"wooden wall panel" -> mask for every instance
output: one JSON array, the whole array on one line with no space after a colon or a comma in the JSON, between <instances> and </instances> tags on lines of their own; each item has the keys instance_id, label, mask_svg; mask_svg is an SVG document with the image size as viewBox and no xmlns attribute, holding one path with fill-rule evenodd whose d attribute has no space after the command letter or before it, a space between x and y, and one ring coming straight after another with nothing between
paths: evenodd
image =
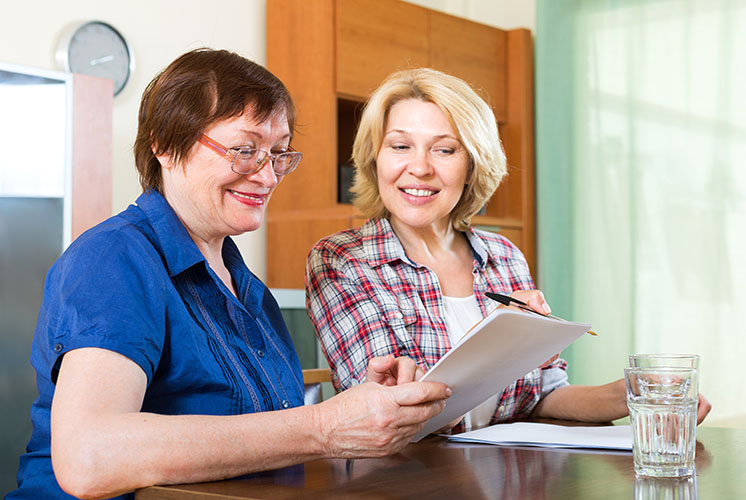
<instances>
[{"instance_id":1,"label":"wooden wall panel","mask_svg":"<svg viewBox=\"0 0 746 500\"><path fill-rule=\"evenodd\" d=\"M430 12L430 63L433 68L458 76L473 86L478 92L494 109L497 119L502 122L506 119L507 108L506 101L506 32L495 28L437 12Z\"/></svg>"},{"instance_id":2,"label":"wooden wall panel","mask_svg":"<svg viewBox=\"0 0 746 500\"><path fill-rule=\"evenodd\" d=\"M112 211L113 128L113 88L111 80L82 75L73 74L73 100L72 203L72 212L71 239L74 239L86 230L110 216Z\"/></svg>"},{"instance_id":3,"label":"wooden wall panel","mask_svg":"<svg viewBox=\"0 0 746 500\"><path fill-rule=\"evenodd\" d=\"M522 249L524 246L523 237L523 233L522 229L518 228L503 227L499 229L498 233L506 237L517 246Z\"/></svg>"},{"instance_id":4,"label":"wooden wall panel","mask_svg":"<svg viewBox=\"0 0 746 500\"><path fill-rule=\"evenodd\" d=\"M524 225L522 250L526 256L533 274L536 275L535 196L534 109L534 96L533 39L530 31L525 28L508 31L508 63L507 88L509 97L507 121L504 128L504 141L510 172L507 182L497 191L505 204L505 217L520 219Z\"/></svg>"},{"instance_id":5,"label":"wooden wall panel","mask_svg":"<svg viewBox=\"0 0 746 500\"><path fill-rule=\"evenodd\" d=\"M321 215L306 212L306 214L298 213L284 214L280 217L272 218L267 221L267 255L268 263L275 263L267 266L267 283L274 288L303 288L304 284L305 264L307 255L314 243L324 237L349 227L349 217L345 215Z\"/></svg>"},{"instance_id":6,"label":"wooden wall panel","mask_svg":"<svg viewBox=\"0 0 746 500\"><path fill-rule=\"evenodd\" d=\"M352 97L365 98L394 70L425 66L429 64L428 13L426 9L396 0L337 0L337 51L337 92L342 95Z\"/></svg>"},{"instance_id":7,"label":"wooden wall panel","mask_svg":"<svg viewBox=\"0 0 746 500\"><path fill-rule=\"evenodd\" d=\"M267 67L285 84L294 100L297 108L296 134L292 143L297 150L303 152L304 158L297 170L283 179L281 184L275 192L268 208L269 214L301 207L327 208L336 204L336 102L334 86L334 0L269 0L267 8ZM281 25L283 29L271 29Z\"/></svg>"}]
</instances>

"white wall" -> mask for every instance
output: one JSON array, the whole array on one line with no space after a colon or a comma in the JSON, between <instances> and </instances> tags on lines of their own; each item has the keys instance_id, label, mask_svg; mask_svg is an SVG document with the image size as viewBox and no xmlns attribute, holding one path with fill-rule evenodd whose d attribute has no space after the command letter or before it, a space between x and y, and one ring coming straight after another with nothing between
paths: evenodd
<instances>
[{"instance_id":1,"label":"white wall","mask_svg":"<svg viewBox=\"0 0 746 500\"><path fill-rule=\"evenodd\" d=\"M474 21L504 29L525 28L535 31L535 10L536 0L407 0L408 2Z\"/></svg>"},{"instance_id":2,"label":"white wall","mask_svg":"<svg viewBox=\"0 0 746 500\"><path fill-rule=\"evenodd\" d=\"M140 191L132 155L132 145L135 137L139 99L144 88L154 75L181 53L202 46L230 49L264 65L266 51L265 0L251 0L132 0L125 2L108 2L97 0L46 0L42 1L7 2L0 17L0 61L50 69L54 69L54 50L61 30L70 23L96 19L110 23L127 38L135 54L136 66L134 74L124 91L115 98L113 114L114 140L113 213L121 211L139 195ZM535 25L535 0L411 0L417 4L502 28L525 27L533 29ZM247 264L260 277L265 277L265 233L262 229L237 239Z\"/></svg>"}]
</instances>

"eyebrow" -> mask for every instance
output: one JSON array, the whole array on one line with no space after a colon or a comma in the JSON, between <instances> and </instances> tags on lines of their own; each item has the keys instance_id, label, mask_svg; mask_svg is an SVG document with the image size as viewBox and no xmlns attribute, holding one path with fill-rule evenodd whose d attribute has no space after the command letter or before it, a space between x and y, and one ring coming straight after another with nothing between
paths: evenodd
<instances>
[{"instance_id":1,"label":"eyebrow","mask_svg":"<svg viewBox=\"0 0 746 500\"><path fill-rule=\"evenodd\" d=\"M399 133L405 135L411 135L411 132L401 129L392 129L385 132L384 137L392 133ZM432 136L437 139L449 138L454 140L459 141L458 137L454 135L450 134L439 134L439 135Z\"/></svg>"},{"instance_id":2,"label":"eyebrow","mask_svg":"<svg viewBox=\"0 0 746 500\"><path fill-rule=\"evenodd\" d=\"M250 136L257 139L263 139L264 135L260 133L253 130L247 129L240 129L239 132L241 135L245 135ZM279 138L278 142L282 141L291 137L291 135L288 131L288 133Z\"/></svg>"}]
</instances>

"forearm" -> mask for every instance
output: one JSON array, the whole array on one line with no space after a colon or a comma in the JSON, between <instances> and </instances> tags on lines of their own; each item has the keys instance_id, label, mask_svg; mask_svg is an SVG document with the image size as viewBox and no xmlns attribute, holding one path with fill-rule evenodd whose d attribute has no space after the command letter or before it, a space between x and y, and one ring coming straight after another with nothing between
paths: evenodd
<instances>
[{"instance_id":1,"label":"forearm","mask_svg":"<svg viewBox=\"0 0 746 500\"><path fill-rule=\"evenodd\" d=\"M623 378L614 382L599 386L589 386L571 385L559 388L552 392L540 401L534 410L531 416L588 422L608 422L626 416L628 412L626 401L626 391Z\"/></svg>"},{"instance_id":2,"label":"forearm","mask_svg":"<svg viewBox=\"0 0 746 500\"><path fill-rule=\"evenodd\" d=\"M103 498L151 485L196 482L223 479L261 470L274 469L326 456L325 446L317 432L317 411L311 406L281 411L232 416L168 416L145 413L129 413L58 427L52 441L52 455L55 471L62 484L75 494L86 497Z\"/></svg>"}]
</instances>

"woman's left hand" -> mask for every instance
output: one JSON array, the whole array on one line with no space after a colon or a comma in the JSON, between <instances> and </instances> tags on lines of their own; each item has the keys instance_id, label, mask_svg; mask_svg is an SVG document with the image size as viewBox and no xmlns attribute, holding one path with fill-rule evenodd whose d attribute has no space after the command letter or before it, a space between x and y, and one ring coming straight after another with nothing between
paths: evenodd
<instances>
[{"instance_id":1,"label":"woman's left hand","mask_svg":"<svg viewBox=\"0 0 746 500\"><path fill-rule=\"evenodd\" d=\"M697 425L701 424L712 409L712 405L702 393L698 393L697 418Z\"/></svg>"}]
</instances>

